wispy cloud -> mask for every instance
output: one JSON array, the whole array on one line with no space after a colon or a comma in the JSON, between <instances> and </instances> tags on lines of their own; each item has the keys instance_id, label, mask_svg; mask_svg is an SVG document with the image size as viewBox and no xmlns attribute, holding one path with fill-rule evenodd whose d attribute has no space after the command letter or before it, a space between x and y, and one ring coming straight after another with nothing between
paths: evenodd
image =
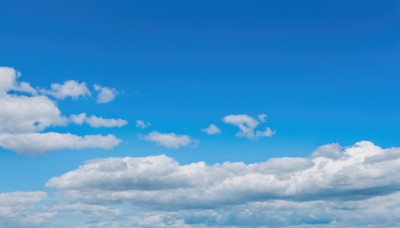
<instances>
[{"instance_id":1,"label":"wispy cloud","mask_svg":"<svg viewBox=\"0 0 400 228\"><path fill-rule=\"evenodd\" d=\"M192 138L187 135L178 135L174 133L161 133L157 131L152 131L152 132L142 137L143 140L154 142L158 144L169 149L178 149L182 147L188 146L196 142Z\"/></svg>"}]
</instances>

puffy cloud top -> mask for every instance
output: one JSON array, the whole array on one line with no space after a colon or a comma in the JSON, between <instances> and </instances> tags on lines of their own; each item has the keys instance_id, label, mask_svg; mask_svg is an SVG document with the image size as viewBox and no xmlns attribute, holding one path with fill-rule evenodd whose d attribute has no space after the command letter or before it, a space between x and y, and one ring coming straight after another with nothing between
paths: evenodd
<instances>
[{"instance_id":1,"label":"puffy cloud top","mask_svg":"<svg viewBox=\"0 0 400 228\"><path fill-rule=\"evenodd\" d=\"M175 161L165 155L141 158L114 158L98 159L90 161L78 168L59 177L52 178L47 185L67 192L70 196L90 201L129 201L137 203L148 203L162 207L190 208L217 207L224 205L241 204L248 202L283 199L288 200L317 200L354 198L355 197L366 198L376 195L386 194L400 185L400 148L383 149L367 141L362 141L350 147L340 150L340 155L331 157L328 150L332 149L336 153L337 148L326 146L318 149L313 156L304 158L274 158L264 162L250 164L226 162L209 166L202 162L185 165L180 165Z\"/></svg>"},{"instance_id":2,"label":"puffy cloud top","mask_svg":"<svg viewBox=\"0 0 400 228\"><path fill-rule=\"evenodd\" d=\"M82 96L82 97L87 96L91 96L91 93L84 82L78 82L74 80L69 80L67 81L66 81L62 84L56 83L52 83L51 85L51 89L49 90L44 90L44 94L50 95L58 99L64 99L68 97L70 97L74 99L77 99Z\"/></svg>"}]
</instances>

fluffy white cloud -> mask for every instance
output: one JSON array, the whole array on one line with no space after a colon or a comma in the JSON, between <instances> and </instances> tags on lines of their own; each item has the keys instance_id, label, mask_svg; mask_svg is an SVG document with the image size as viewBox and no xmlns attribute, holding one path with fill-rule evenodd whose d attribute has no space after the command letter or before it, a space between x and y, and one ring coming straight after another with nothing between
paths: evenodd
<instances>
[{"instance_id":1,"label":"fluffy white cloud","mask_svg":"<svg viewBox=\"0 0 400 228\"><path fill-rule=\"evenodd\" d=\"M114 88L100 86L100 85L95 84L94 87L94 89L98 92L97 99L97 103L108 103L114 100L118 93Z\"/></svg>"},{"instance_id":2,"label":"fluffy white cloud","mask_svg":"<svg viewBox=\"0 0 400 228\"><path fill-rule=\"evenodd\" d=\"M190 137L186 135L177 135L174 133L162 133L155 131L153 131L141 138L145 139L143 140L154 142L160 145L170 149L178 149L189 145L195 143L195 141Z\"/></svg>"},{"instance_id":3,"label":"fluffy white cloud","mask_svg":"<svg viewBox=\"0 0 400 228\"><path fill-rule=\"evenodd\" d=\"M15 69L14 68L6 67L0 67L0 96L5 94L14 87L17 75L17 73Z\"/></svg>"},{"instance_id":4,"label":"fluffy white cloud","mask_svg":"<svg viewBox=\"0 0 400 228\"><path fill-rule=\"evenodd\" d=\"M66 118L62 117L60 111L54 102L44 96L36 96L30 97L26 96L6 95L0 97L0 102L1 106L0 111L0 132L15 133L21 133L38 132L50 126L65 125L67 122Z\"/></svg>"},{"instance_id":5,"label":"fluffy white cloud","mask_svg":"<svg viewBox=\"0 0 400 228\"><path fill-rule=\"evenodd\" d=\"M98 117L93 115L89 117L87 117L86 113L80 113L82 114L75 115L71 115L70 117L70 121L77 124L82 124L85 122L91 126L96 128L103 127L121 127L126 125L129 123L125 120L121 119L114 119Z\"/></svg>"},{"instance_id":6,"label":"fluffy white cloud","mask_svg":"<svg viewBox=\"0 0 400 228\"><path fill-rule=\"evenodd\" d=\"M270 128L266 128L266 130L264 131L255 131L255 130L259 125L261 123L252 117L244 114L240 114L238 115L228 115L223 118L223 120L225 123L233 125L238 127L240 131L236 133L236 136L241 137L245 137L250 139L258 137L269 137L273 135L274 133ZM261 122L265 122L265 118L268 117L264 114L259 114L258 118Z\"/></svg>"},{"instance_id":7,"label":"fluffy white cloud","mask_svg":"<svg viewBox=\"0 0 400 228\"><path fill-rule=\"evenodd\" d=\"M211 124L206 128L201 130L204 132L208 134L209 135L219 134L221 133L221 129L219 129L215 124Z\"/></svg>"},{"instance_id":8,"label":"fluffy white cloud","mask_svg":"<svg viewBox=\"0 0 400 228\"><path fill-rule=\"evenodd\" d=\"M2 96L6 95L8 91L15 91L28 93L33 94L37 94L37 90L30 86L30 84L26 82L22 82L18 83L17 79L20 75L21 74L14 69L15 68L7 67L0 67L0 96Z\"/></svg>"},{"instance_id":9,"label":"fluffy white cloud","mask_svg":"<svg viewBox=\"0 0 400 228\"><path fill-rule=\"evenodd\" d=\"M110 149L118 145L121 141L113 135L91 135L79 136L68 133L64 134L53 132L49 132L45 133L28 133L18 134L0 133L0 147L13 151L17 153L29 155L34 155L51 151L57 150L70 149L74 150L81 149L93 148Z\"/></svg>"},{"instance_id":10,"label":"fluffy white cloud","mask_svg":"<svg viewBox=\"0 0 400 228\"><path fill-rule=\"evenodd\" d=\"M42 202L47 199L47 193L43 192L8 192L4 193L0 193L0 227L16 227L18 226L25 227L29 225L34 225L43 222L46 217L45 214L40 214L40 215L36 213L37 208L35 204Z\"/></svg>"},{"instance_id":11,"label":"fluffy white cloud","mask_svg":"<svg viewBox=\"0 0 400 228\"><path fill-rule=\"evenodd\" d=\"M340 151L340 157L333 158L315 154L307 158L274 158L265 162L250 164L228 162L209 166L202 162L185 165L180 165L172 159L163 155L143 158L111 158L92 160L75 170L58 177L52 178L46 186L68 191L69 196L85 200L89 202L98 201L102 202L113 201L117 202L130 201L138 205L147 204L168 208L212 208L227 205L237 205L250 202L276 200L305 200L358 199L367 198L377 195L384 195L398 190L400 183L400 148L383 149L367 141L363 141Z\"/></svg>"},{"instance_id":12,"label":"fluffy white cloud","mask_svg":"<svg viewBox=\"0 0 400 228\"><path fill-rule=\"evenodd\" d=\"M62 84L56 83L52 83L51 85L51 89L49 90L41 90L44 94L52 96L58 99L64 99L68 97L70 97L74 99L78 99L80 97L91 96L91 94L89 90L84 82L78 82L74 80L70 80L66 81Z\"/></svg>"},{"instance_id":13,"label":"fluffy white cloud","mask_svg":"<svg viewBox=\"0 0 400 228\"><path fill-rule=\"evenodd\" d=\"M84 114L71 116L70 120L62 115L56 103L47 96L38 96L36 90L31 87L29 83L25 82L17 82L19 74L15 69L6 67L0 67L0 148L4 148L19 153L32 155L54 150L96 148L109 149L119 144L120 140L112 135L93 135L79 136L67 133L63 134L54 132L38 133L51 126L64 126L71 122L82 124L84 121L93 127L120 127L127 124L127 120L117 119L109 119L93 116L88 117ZM62 84L55 83L51 85L51 90L44 90L40 92L62 99L69 96L75 99L81 96L89 96L90 93L85 84L70 80ZM26 96L9 93L11 91L30 93L32 96Z\"/></svg>"},{"instance_id":14,"label":"fluffy white cloud","mask_svg":"<svg viewBox=\"0 0 400 228\"><path fill-rule=\"evenodd\" d=\"M146 122L142 120L138 120L137 119L136 124L135 126L139 128L143 128L142 129L146 128L150 126L150 123L148 122Z\"/></svg>"}]
</instances>

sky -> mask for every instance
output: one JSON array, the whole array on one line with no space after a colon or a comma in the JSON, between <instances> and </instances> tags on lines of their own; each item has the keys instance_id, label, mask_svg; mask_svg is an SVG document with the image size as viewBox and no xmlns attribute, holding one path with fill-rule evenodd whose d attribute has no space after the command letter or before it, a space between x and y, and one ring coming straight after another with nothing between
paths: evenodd
<instances>
[{"instance_id":1,"label":"sky","mask_svg":"<svg viewBox=\"0 0 400 228\"><path fill-rule=\"evenodd\" d=\"M392 226L400 223L400 169L400 2L395 0L345 0L218 1L198 0L98 1L0 0L0 227L315 227Z\"/></svg>"}]
</instances>

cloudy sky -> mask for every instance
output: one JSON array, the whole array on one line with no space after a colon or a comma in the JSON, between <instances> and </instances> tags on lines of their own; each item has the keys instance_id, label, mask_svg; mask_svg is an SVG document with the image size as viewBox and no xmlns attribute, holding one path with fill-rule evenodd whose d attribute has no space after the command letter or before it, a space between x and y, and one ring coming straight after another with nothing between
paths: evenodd
<instances>
[{"instance_id":1,"label":"cloudy sky","mask_svg":"<svg viewBox=\"0 0 400 228\"><path fill-rule=\"evenodd\" d=\"M400 224L400 4L397 0L338 0L226 1L218 0L122 1L90 0L49 1L0 0L0 227L320 227L388 227Z\"/></svg>"}]
</instances>

